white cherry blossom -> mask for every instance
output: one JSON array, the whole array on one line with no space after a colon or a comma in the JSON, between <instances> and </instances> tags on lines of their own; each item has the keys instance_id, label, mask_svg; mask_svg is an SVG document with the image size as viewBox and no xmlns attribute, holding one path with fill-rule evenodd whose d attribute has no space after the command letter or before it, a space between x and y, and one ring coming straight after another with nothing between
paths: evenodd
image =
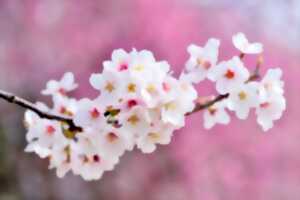
<instances>
[{"instance_id":1,"label":"white cherry blossom","mask_svg":"<svg viewBox=\"0 0 300 200\"><path fill-rule=\"evenodd\" d=\"M70 158L72 162L72 170L74 174L76 174L80 175L86 180L96 180L101 178L103 174L104 171L109 171L113 169L115 165L119 162L119 158L116 156L107 155L103 152L98 151L98 148L92 143L92 139L89 138L84 136L79 136L78 139L77 144L72 150L71 156Z\"/></svg>"},{"instance_id":2,"label":"white cherry blossom","mask_svg":"<svg viewBox=\"0 0 300 200\"><path fill-rule=\"evenodd\" d=\"M90 78L90 84L96 89L100 91L100 95L99 100L100 101L105 105L113 105L119 101L122 96L121 90L122 80L120 75L119 74L112 71L105 71L101 74L92 74Z\"/></svg>"},{"instance_id":3,"label":"white cherry blossom","mask_svg":"<svg viewBox=\"0 0 300 200\"><path fill-rule=\"evenodd\" d=\"M233 110L236 114L239 119L246 119L248 116L249 112L251 108L255 108L259 103L258 98L258 83L252 82L244 84L243 84L231 91L228 98L227 104L229 109Z\"/></svg>"},{"instance_id":4,"label":"white cherry blossom","mask_svg":"<svg viewBox=\"0 0 300 200\"><path fill-rule=\"evenodd\" d=\"M277 94L281 95L284 93L283 86L284 88L284 83L281 79L282 75L282 71L280 68L277 68L273 69L269 69L266 74L263 78L261 82L262 86L264 86L260 89L265 90L260 92L263 92L268 93L274 95L272 94Z\"/></svg>"},{"instance_id":5,"label":"white cherry blossom","mask_svg":"<svg viewBox=\"0 0 300 200\"><path fill-rule=\"evenodd\" d=\"M63 95L65 96L67 92L69 92L77 88L78 86L78 84L74 82L74 77L73 73L69 72L65 73L60 81L52 80L51 80L47 83L47 87L41 93L44 95Z\"/></svg>"},{"instance_id":6,"label":"white cherry blossom","mask_svg":"<svg viewBox=\"0 0 300 200\"><path fill-rule=\"evenodd\" d=\"M71 117L75 115L73 114L76 113L78 107L77 104L78 104L76 99L72 98L68 98L67 96L62 96L58 95L53 97L53 101L54 105L52 110L51 111L52 113L57 114L63 116Z\"/></svg>"},{"instance_id":7,"label":"white cherry blossom","mask_svg":"<svg viewBox=\"0 0 300 200\"><path fill-rule=\"evenodd\" d=\"M269 69L266 74L264 78L262 79L259 91L260 96L259 101L259 105L256 110L257 117L257 121L262 127L264 131L266 131L273 127L273 121L280 119L284 110L286 109L286 101L283 95L284 91L283 88L284 84L282 80L281 79L282 74L281 70L277 68L278 69Z\"/></svg>"},{"instance_id":8,"label":"white cherry blossom","mask_svg":"<svg viewBox=\"0 0 300 200\"><path fill-rule=\"evenodd\" d=\"M225 125L229 123L230 121L230 117L225 109L226 103L227 102L218 102L220 103L216 103L208 108L208 109L204 111L203 119L204 121L204 126L206 129L210 129L217 124L223 124Z\"/></svg>"},{"instance_id":9,"label":"white cherry blossom","mask_svg":"<svg viewBox=\"0 0 300 200\"><path fill-rule=\"evenodd\" d=\"M181 80L183 81L174 81L176 80L170 78L168 82L165 83L172 85L170 86L170 90L167 92L171 95L169 97L170 99L163 104L162 111L162 118L163 122L172 124L175 126L180 127L184 126L185 114L193 110L194 106L194 101L197 97L197 93L193 86L188 82Z\"/></svg>"},{"instance_id":10,"label":"white cherry blossom","mask_svg":"<svg viewBox=\"0 0 300 200\"><path fill-rule=\"evenodd\" d=\"M231 60L227 61L224 61L218 64L218 65L211 69L208 75L209 79L215 82L216 82L216 89L219 93L224 94L228 93L236 87L242 84L248 80L250 75L249 72L242 62L239 58L240 57L234 56Z\"/></svg>"},{"instance_id":11,"label":"white cherry blossom","mask_svg":"<svg viewBox=\"0 0 300 200\"><path fill-rule=\"evenodd\" d=\"M112 70L119 71L119 72L128 70L130 62L131 57L130 57L129 53L122 49L117 49L112 52L111 61L105 61L103 62L103 66L105 70Z\"/></svg>"},{"instance_id":12,"label":"white cherry blossom","mask_svg":"<svg viewBox=\"0 0 300 200\"><path fill-rule=\"evenodd\" d=\"M200 47L196 45L193 44L189 45L187 49L190 55L190 57L185 66L187 71L185 75L189 81L196 83L198 83L206 78L207 75L209 70L216 65L218 57L218 53L219 49L220 41L216 39L212 38L208 40L208 41L204 47Z\"/></svg>"},{"instance_id":13,"label":"white cherry blossom","mask_svg":"<svg viewBox=\"0 0 300 200\"><path fill-rule=\"evenodd\" d=\"M131 77L138 80L141 83L150 82L155 80L156 82L158 81L162 81L165 77L169 71L170 67L168 63L164 61L161 61L157 62L154 57L152 53L152 52L145 50L138 52L134 49L131 54L133 58L132 59L130 65L129 72Z\"/></svg>"},{"instance_id":14,"label":"white cherry blossom","mask_svg":"<svg viewBox=\"0 0 300 200\"><path fill-rule=\"evenodd\" d=\"M144 153L153 153L151 152L155 151L157 143L158 144L165 145L170 143L171 142L171 138L173 134L175 128L172 126L168 124L164 124L154 123L153 124L147 133L137 138L137 147Z\"/></svg>"},{"instance_id":15,"label":"white cherry blossom","mask_svg":"<svg viewBox=\"0 0 300 200\"><path fill-rule=\"evenodd\" d=\"M60 146L56 146L51 150L51 154L49 158L49 169L56 169L56 175L60 178L64 177L66 173L70 171L72 167L71 158L71 153L75 153L71 151L71 148L72 144L68 144L70 145Z\"/></svg>"},{"instance_id":16,"label":"white cherry blossom","mask_svg":"<svg viewBox=\"0 0 300 200\"><path fill-rule=\"evenodd\" d=\"M241 33L238 33L232 37L232 41L235 47L236 48L242 52L242 53L247 54L259 54L263 52L263 45L260 43L250 43L246 37L245 34Z\"/></svg>"},{"instance_id":17,"label":"white cherry blossom","mask_svg":"<svg viewBox=\"0 0 300 200\"><path fill-rule=\"evenodd\" d=\"M93 144L98 150L98 151L103 153L109 157L118 157L122 155L123 155L126 150L132 150L135 144L134 137L134 135L130 132L124 128L117 128L110 126L106 126L103 130L91 129L90 128L87 132L87 137L92 138L93 138L91 141Z\"/></svg>"},{"instance_id":18,"label":"white cherry blossom","mask_svg":"<svg viewBox=\"0 0 300 200\"><path fill-rule=\"evenodd\" d=\"M62 132L60 123L56 121L53 121L45 119L39 119L39 121L34 125L29 127L28 132L26 136L27 141L30 142L38 142L39 145L44 147L46 148L50 148L54 145L61 139L65 139Z\"/></svg>"},{"instance_id":19,"label":"white cherry blossom","mask_svg":"<svg viewBox=\"0 0 300 200\"><path fill-rule=\"evenodd\" d=\"M264 131L266 131L273 127L273 121L280 119L284 110L286 109L286 102L285 98L281 95L274 95L270 96L264 97L260 100L260 103L256 110L257 120L258 124L262 127Z\"/></svg>"},{"instance_id":20,"label":"white cherry blossom","mask_svg":"<svg viewBox=\"0 0 300 200\"><path fill-rule=\"evenodd\" d=\"M141 135L145 134L149 130L151 122L151 119L148 110L140 106L136 106L126 112L120 113L119 120L122 125L122 127L132 134L134 138L135 137L139 137Z\"/></svg>"},{"instance_id":21,"label":"white cherry blossom","mask_svg":"<svg viewBox=\"0 0 300 200\"><path fill-rule=\"evenodd\" d=\"M78 101L77 107L78 105L78 109L74 116L74 123L79 126L83 127L96 128L100 128L104 126L105 126L105 122L104 115L105 110L101 105L99 102L90 100L90 99L85 98Z\"/></svg>"}]
</instances>

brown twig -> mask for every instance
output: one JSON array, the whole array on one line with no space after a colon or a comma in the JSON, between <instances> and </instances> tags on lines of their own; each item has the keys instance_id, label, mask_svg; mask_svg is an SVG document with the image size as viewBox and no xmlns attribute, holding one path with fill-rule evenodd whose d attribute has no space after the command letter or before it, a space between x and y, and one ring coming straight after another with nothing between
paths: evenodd
<instances>
[{"instance_id":1,"label":"brown twig","mask_svg":"<svg viewBox=\"0 0 300 200\"><path fill-rule=\"evenodd\" d=\"M244 53L240 53L239 58L242 60L245 56L245 54Z\"/></svg>"},{"instance_id":2,"label":"brown twig","mask_svg":"<svg viewBox=\"0 0 300 200\"><path fill-rule=\"evenodd\" d=\"M194 110L186 114L186 116L188 116L192 114L201 110L203 110L210 107L211 106L218 102L223 100L224 99L228 98L229 94L227 93L228 94L219 95L212 100L208 101L204 103L196 103Z\"/></svg>"},{"instance_id":3,"label":"brown twig","mask_svg":"<svg viewBox=\"0 0 300 200\"><path fill-rule=\"evenodd\" d=\"M247 82L250 82L256 80L260 78L260 73L259 73L261 66L263 63L263 58L261 54L258 58L256 66L254 72L249 78Z\"/></svg>"},{"instance_id":4,"label":"brown twig","mask_svg":"<svg viewBox=\"0 0 300 200\"><path fill-rule=\"evenodd\" d=\"M22 98L15 95L2 90L0 90L0 97L10 103L21 106L22 107L32 111L36 113L39 117L51 120L55 120L63 122L69 125L69 129L72 131L82 131L82 128L75 125L72 118L69 118L56 115L52 114L42 111L39 109L32 103Z\"/></svg>"},{"instance_id":5,"label":"brown twig","mask_svg":"<svg viewBox=\"0 0 300 200\"><path fill-rule=\"evenodd\" d=\"M69 125L69 129L72 131L82 131L81 127L75 125L72 118L69 118L56 115L45 112L39 109L32 103L22 98L15 95L2 90L0 90L0 98L5 100L10 103L17 105L32 111L36 113L39 117L51 120L55 120L63 122ZM225 95L220 95L218 96L214 99L203 104L197 103L194 110L191 112L186 114L186 116L207 108L211 106L217 102L221 101L229 96L229 94L223 94Z\"/></svg>"}]
</instances>

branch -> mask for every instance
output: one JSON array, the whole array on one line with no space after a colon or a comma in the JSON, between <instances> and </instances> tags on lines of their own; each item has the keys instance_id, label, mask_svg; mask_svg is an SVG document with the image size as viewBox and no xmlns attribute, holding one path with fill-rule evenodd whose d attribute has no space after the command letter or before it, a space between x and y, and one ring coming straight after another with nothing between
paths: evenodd
<instances>
[{"instance_id":1,"label":"branch","mask_svg":"<svg viewBox=\"0 0 300 200\"><path fill-rule=\"evenodd\" d=\"M19 106L25 108L34 112L41 118L43 118L51 120L55 120L63 122L69 125L69 129L72 131L82 131L82 128L75 125L72 119L73 118L69 118L51 114L40 110L32 103L22 98L10 93L0 90L0 97L8 102Z\"/></svg>"},{"instance_id":2,"label":"branch","mask_svg":"<svg viewBox=\"0 0 300 200\"><path fill-rule=\"evenodd\" d=\"M64 122L68 124L71 131L82 131L82 128L75 125L72 118L69 118L51 114L40 110L32 103L22 98L15 95L2 90L0 90L0 98L5 100L10 103L14 104L32 111L37 114L40 118L59 121ZM197 105L196 103L195 109L191 112L186 114L186 116L207 108L220 101L221 101L229 96L229 94L223 94L225 95L220 95L218 96L214 99L203 104L198 103Z\"/></svg>"},{"instance_id":3,"label":"branch","mask_svg":"<svg viewBox=\"0 0 300 200\"><path fill-rule=\"evenodd\" d=\"M259 71L261 67L261 66L263 63L263 58L261 54L258 58L256 66L254 72L249 78L247 82L250 82L260 78L260 74Z\"/></svg>"},{"instance_id":4,"label":"branch","mask_svg":"<svg viewBox=\"0 0 300 200\"><path fill-rule=\"evenodd\" d=\"M224 99L228 98L229 94L228 93L226 94L220 95L216 97L212 100L208 101L207 102L202 104L203 103L196 103L196 105L193 111L190 112L185 115L188 116L194 113L205 109L208 108L218 102L223 100Z\"/></svg>"}]
</instances>

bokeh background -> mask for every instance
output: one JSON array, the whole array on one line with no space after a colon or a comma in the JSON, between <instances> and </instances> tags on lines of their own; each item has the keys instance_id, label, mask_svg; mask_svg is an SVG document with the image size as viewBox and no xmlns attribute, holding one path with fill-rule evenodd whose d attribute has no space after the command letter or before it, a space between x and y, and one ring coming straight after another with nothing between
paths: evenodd
<instances>
[{"instance_id":1,"label":"bokeh background","mask_svg":"<svg viewBox=\"0 0 300 200\"><path fill-rule=\"evenodd\" d=\"M254 200L300 200L300 194L300 75L300 1L296 0L109 0L79 0L75 1L63 0L28 0L24 1L12 0L0 0L0 88L13 92L32 101L40 100L50 102L47 98L41 96L39 92L44 87L47 80L60 77L66 71L74 72L81 86L74 96L79 97L96 95L87 82L91 72L100 72L102 61L109 58L113 48L124 48L129 51L132 47L152 50L158 59L167 59L178 76L188 56L186 48L191 42L201 45L210 37L219 37L222 41L220 59L227 59L236 53L231 44L231 36L235 33L241 31L246 33L252 41L262 41L265 46L265 62L263 72L269 67L282 67L286 84L285 88L288 105L283 117L269 133L263 133L256 123L254 114L246 121L237 120L233 117L230 126L218 126L209 131L203 130L202 113L198 113L188 118L186 127L177 132L170 145L161 147L153 154L144 155L137 151L126 153L114 171L106 173L100 181L86 182L70 173L63 179L57 178L54 171L47 169L47 161L23 152L25 145L25 130L22 123L24 109L0 101L0 200L26 199L31 200L56 200L66 199L75 200L98 199L113 200L117 199L128 200L199 200L230 200L235 199ZM214 93L212 86L206 83L198 89L200 94ZM254 65L254 58L245 58L251 70Z\"/></svg>"}]
</instances>

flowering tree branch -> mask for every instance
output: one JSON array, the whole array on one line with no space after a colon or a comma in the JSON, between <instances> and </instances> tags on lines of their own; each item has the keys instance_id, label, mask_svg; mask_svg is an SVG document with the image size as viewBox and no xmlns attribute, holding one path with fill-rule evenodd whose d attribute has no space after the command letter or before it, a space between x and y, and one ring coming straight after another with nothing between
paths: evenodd
<instances>
[{"instance_id":1,"label":"flowering tree branch","mask_svg":"<svg viewBox=\"0 0 300 200\"><path fill-rule=\"evenodd\" d=\"M54 120L63 122L69 125L69 129L72 131L82 131L81 127L75 125L73 119L68 117L64 117L48 113L43 111L39 109L32 103L27 100L8 92L1 90L0 91L0 98L5 100L8 102L19 106L30 110L36 113L39 117L51 120ZM203 110L228 97L230 95L228 94L223 94L225 95L220 95L218 96L214 99L206 102L202 104L200 103L196 103L194 110L191 112L186 114L186 116L188 116L192 114L201 110Z\"/></svg>"},{"instance_id":2,"label":"flowering tree branch","mask_svg":"<svg viewBox=\"0 0 300 200\"><path fill-rule=\"evenodd\" d=\"M95 180L100 179L104 172L113 169L125 151L131 151L135 146L144 153L154 152L158 144L167 144L171 141L174 131L184 126L185 117L204 109L203 118L204 126L207 130L218 124L227 125L230 121L230 116L227 112L232 110L239 119L246 119L251 109L255 109L258 124L266 131L272 128L274 121L279 119L286 107L286 101L284 95L284 83L281 79L282 72L279 68L269 69L261 81L254 81L261 78L259 70L263 60L260 55L254 70L251 74L242 61L246 54L260 54L264 51L261 43L249 43L244 34L240 33L233 36L233 44L242 53L226 61L218 61L218 56L220 41L214 38L209 39L203 48L192 43L188 48L190 56L179 78L173 77L171 73L169 64L165 61L156 61L152 53L146 50L138 51L134 49L130 52L120 49L113 51L111 60L103 61L103 72L91 74L89 81L92 87L100 92L96 99L83 98L79 100L66 95L78 87L72 73L68 72L59 80L50 80L41 94L53 97L53 107L49 108L43 103L35 104L13 94L0 90L0 98L29 110L24 117L28 131L25 138L28 142L25 152L34 152L43 158L49 157L50 168L56 168L57 176L62 177L69 171L81 176L86 180ZM215 83L218 94L214 97L199 97L194 85L206 79Z\"/></svg>"},{"instance_id":3,"label":"flowering tree branch","mask_svg":"<svg viewBox=\"0 0 300 200\"><path fill-rule=\"evenodd\" d=\"M10 103L21 106L22 107L30 110L36 113L39 117L51 120L54 120L63 122L69 125L69 129L72 131L82 131L82 127L76 126L72 118L59 116L45 112L39 109L32 103L26 100L11 93L1 90L0 91L0 97ZM204 103L196 103L194 110L188 113L186 113L186 116L188 116L199 111L203 110L208 108L216 103L228 98L229 94L228 92L227 94L223 94L219 95L213 99L208 101ZM262 56L260 56L257 63L256 67L253 73L249 78L247 81L248 82L254 81L260 77L259 70L263 61L263 60ZM240 57L243 58L245 54L241 54Z\"/></svg>"},{"instance_id":4,"label":"flowering tree branch","mask_svg":"<svg viewBox=\"0 0 300 200\"><path fill-rule=\"evenodd\" d=\"M69 125L69 129L73 131L81 131L82 129L82 128L75 125L72 118L69 118L56 115L45 112L39 109L32 103L26 100L11 93L1 90L0 91L0 98L5 100L10 103L17 105L30 110L34 112L41 118L43 118L51 120L55 120L63 122Z\"/></svg>"},{"instance_id":5,"label":"flowering tree branch","mask_svg":"<svg viewBox=\"0 0 300 200\"><path fill-rule=\"evenodd\" d=\"M224 99L228 98L229 94L227 93L228 94L219 95L213 99L204 103L196 103L195 107L193 111L186 114L188 116L199 111L206 109L218 102L222 101Z\"/></svg>"}]
</instances>

